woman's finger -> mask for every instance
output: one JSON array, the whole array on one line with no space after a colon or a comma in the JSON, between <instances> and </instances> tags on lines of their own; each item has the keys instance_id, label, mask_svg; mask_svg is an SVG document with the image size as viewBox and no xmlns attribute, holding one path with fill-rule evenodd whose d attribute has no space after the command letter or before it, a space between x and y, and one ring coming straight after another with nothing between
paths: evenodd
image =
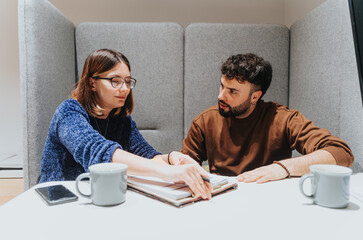
<instances>
[{"instance_id":1,"label":"woman's finger","mask_svg":"<svg viewBox=\"0 0 363 240\"><path fill-rule=\"evenodd\" d=\"M194 185L198 190L201 194L201 195L204 199L209 198L210 198L210 191L208 187L206 186L204 181L201 176L197 167L193 165L192 165L190 166L189 167L189 175Z\"/></svg>"}]
</instances>

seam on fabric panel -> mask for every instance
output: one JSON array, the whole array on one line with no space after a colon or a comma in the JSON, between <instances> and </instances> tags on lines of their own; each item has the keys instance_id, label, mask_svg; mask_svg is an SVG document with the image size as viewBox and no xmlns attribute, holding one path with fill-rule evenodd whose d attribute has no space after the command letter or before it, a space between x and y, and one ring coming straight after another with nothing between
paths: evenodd
<instances>
[{"instance_id":1,"label":"seam on fabric panel","mask_svg":"<svg viewBox=\"0 0 363 240\"><path fill-rule=\"evenodd\" d=\"M291 62L291 31L289 28L288 33L288 64L287 69L288 73L286 74L288 74L287 79L288 77L287 88L287 105L290 109L290 92L291 78L290 80L291 75L291 71L290 69L291 65L290 60Z\"/></svg>"},{"instance_id":2,"label":"seam on fabric panel","mask_svg":"<svg viewBox=\"0 0 363 240\"><path fill-rule=\"evenodd\" d=\"M137 129L140 131L157 131L160 129L156 128L146 128L148 127L142 128L142 127Z\"/></svg>"},{"instance_id":3,"label":"seam on fabric panel","mask_svg":"<svg viewBox=\"0 0 363 240\"><path fill-rule=\"evenodd\" d=\"M30 179L29 168L30 164L29 161L30 157L29 156L29 136L28 132L29 124L28 109L29 105L28 96L28 54L26 45L27 39L27 24L26 20L27 18L26 14L27 2L26 0L23 0L23 41L24 59L24 65L25 69L23 70L24 72L25 88L24 92L26 104L25 102L25 111L24 113L26 117L26 132L25 130L26 137L25 135L26 144L27 148L25 148L26 152L25 157L26 157L27 167L28 172L26 176L27 176L27 188L31 187L30 186Z\"/></svg>"},{"instance_id":4,"label":"seam on fabric panel","mask_svg":"<svg viewBox=\"0 0 363 240\"><path fill-rule=\"evenodd\" d=\"M182 95L182 115L183 113L182 122L182 138L183 140L186 135L185 125L186 112L185 109L185 50L186 46L185 41L185 37L186 27L183 27L182 30L182 48L183 52L182 61L182 90L183 88Z\"/></svg>"}]
</instances>

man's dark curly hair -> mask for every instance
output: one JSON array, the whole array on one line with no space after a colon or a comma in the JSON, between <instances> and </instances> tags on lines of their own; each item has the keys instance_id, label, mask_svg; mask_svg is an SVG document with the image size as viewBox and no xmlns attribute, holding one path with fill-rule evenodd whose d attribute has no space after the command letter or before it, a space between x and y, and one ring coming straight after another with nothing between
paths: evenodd
<instances>
[{"instance_id":1,"label":"man's dark curly hair","mask_svg":"<svg viewBox=\"0 0 363 240\"><path fill-rule=\"evenodd\" d=\"M228 58L225 63L222 64L221 69L222 75L224 75L229 79L236 79L240 82L248 81L257 87L253 90L262 89L262 97L266 92L270 85L272 77L272 69L270 63L262 58L252 53L248 53L246 54L241 54L233 55Z\"/></svg>"}]
</instances>

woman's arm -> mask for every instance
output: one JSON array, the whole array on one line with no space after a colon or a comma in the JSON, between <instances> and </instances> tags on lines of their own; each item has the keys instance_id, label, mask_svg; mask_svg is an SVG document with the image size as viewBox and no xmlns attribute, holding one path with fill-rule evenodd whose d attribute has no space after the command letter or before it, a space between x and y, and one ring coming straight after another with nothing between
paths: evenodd
<instances>
[{"instance_id":1,"label":"woman's arm","mask_svg":"<svg viewBox=\"0 0 363 240\"><path fill-rule=\"evenodd\" d=\"M83 168L87 171L89 166L97 163L110 162L115 149L121 148L120 144L106 139L94 129L87 120L85 116L79 113L75 112L70 112L62 117L59 121L57 125L57 136L60 142L69 152L73 157L75 161L82 165Z\"/></svg>"},{"instance_id":2,"label":"woman's arm","mask_svg":"<svg viewBox=\"0 0 363 240\"><path fill-rule=\"evenodd\" d=\"M204 198L211 198L211 186L202 180L201 175L206 175L206 173L199 170L194 166L171 166L164 164L156 163L145 158L128 152L121 149L121 145L115 142L106 139L95 130L92 127L83 115L75 112L73 112L63 117L59 122L57 127L59 140L73 156L75 161L81 164L86 171L90 165L103 162L120 162L128 165L128 174L147 176L153 176L158 177L166 181L182 181L186 183L196 195L200 195ZM138 135L134 135L133 142L136 144L131 144L139 154L152 157L159 153L145 142L145 140L141 141ZM147 145L151 150L143 149ZM136 126L134 130L138 132Z\"/></svg>"},{"instance_id":3,"label":"woman's arm","mask_svg":"<svg viewBox=\"0 0 363 240\"><path fill-rule=\"evenodd\" d=\"M112 157L112 162L116 162L123 163L128 165L128 174L134 175L158 177L166 181L170 181L177 182L181 181L186 183L190 188L194 194L198 195L205 199L211 199L211 188L210 184L202 180L201 176L208 178L208 174L201 167L199 168L193 164L189 164L177 166L173 166L169 165L159 162L151 161L142 157L133 154L120 149L116 149ZM155 158L163 161L162 158L166 156L159 155Z\"/></svg>"},{"instance_id":4,"label":"woman's arm","mask_svg":"<svg viewBox=\"0 0 363 240\"><path fill-rule=\"evenodd\" d=\"M180 152L176 151L173 151L168 154L158 155L157 155L153 158L152 159L153 161L165 164L173 165L177 165L192 164L197 166L198 167L199 167L204 170L202 167L200 167L200 164L189 156Z\"/></svg>"}]
</instances>

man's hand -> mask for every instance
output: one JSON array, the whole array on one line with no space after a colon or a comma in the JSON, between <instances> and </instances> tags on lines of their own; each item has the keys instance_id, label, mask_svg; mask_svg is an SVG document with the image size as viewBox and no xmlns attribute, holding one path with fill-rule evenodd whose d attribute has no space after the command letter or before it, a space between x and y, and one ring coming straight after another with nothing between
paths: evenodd
<instances>
[{"instance_id":1,"label":"man's hand","mask_svg":"<svg viewBox=\"0 0 363 240\"><path fill-rule=\"evenodd\" d=\"M266 166L265 166L246 172L243 173L237 176L237 180L241 182L250 183L248 182L264 183L269 181L278 180L286 178L288 174L287 173L282 167L277 164L271 164Z\"/></svg>"},{"instance_id":2,"label":"man's hand","mask_svg":"<svg viewBox=\"0 0 363 240\"><path fill-rule=\"evenodd\" d=\"M321 149L305 155L293 158L278 161L285 166L288 170L292 176L301 176L305 174L310 172L309 167L314 164L337 164L335 159L333 155L329 152L325 150ZM287 177L288 175L287 171L281 166L278 164L272 164L255 169L251 171L245 172L237 176L237 180L243 182L249 182L264 183L270 181L283 179Z\"/></svg>"}]
</instances>

